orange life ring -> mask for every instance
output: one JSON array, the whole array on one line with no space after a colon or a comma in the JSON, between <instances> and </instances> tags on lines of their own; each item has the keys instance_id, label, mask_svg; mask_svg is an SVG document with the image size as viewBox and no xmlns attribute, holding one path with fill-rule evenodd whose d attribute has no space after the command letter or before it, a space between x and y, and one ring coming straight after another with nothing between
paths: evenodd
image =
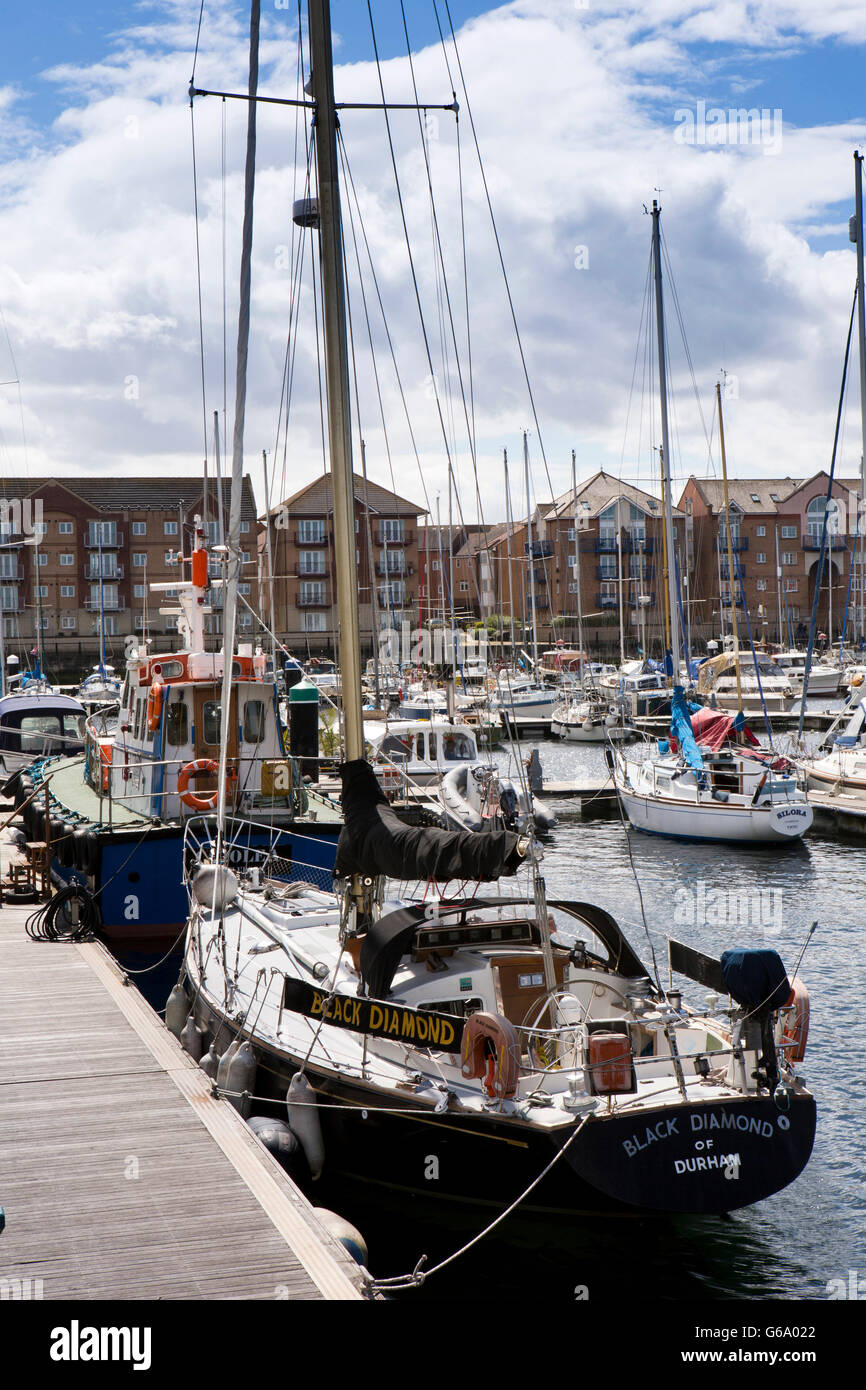
<instances>
[{"instance_id":1,"label":"orange life ring","mask_svg":"<svg viewBox=\"0 0 866 1390\"><path fill-rule=\"evenodd\" d=\"M786 1047L786 1054L792 1062L800 1062L804 1059L808 1035L810 1011L809 996L807 988L801 980L795 978L787 1004L783 1007L788 1011L782 1026L781 1046Z\"/></svg>"},{"instance_id":2,"label":"orange life ring","mask_svg":"<svg viewBox=\"0 0 866 1390\"><path fill-rule=\"evenodd\" d=\"M147 699L146 721L148 731L152 733L156 731L159 726L165 692L165 683L156 677L150 687Z\"/></svg>"},{"instance_id":3,"label":"orange life ring","mask_svg":"<svg viewBox=\"0 0 866 1390\"><path fill-rule=\"evenodd\" d=\"M490 1098L509 1099L516 1095L519 1073L520 1046L515 1028L508 1020L497 1014L480 1011L469 1016L464 1029L461 1052L461 1070L463 1077L482 1078L484 1088Z\"/></svg>"},{"instance_id":4,"label":"orange life ring","mask_svg":"<svg viewBox=\"0 0 866 1390\"><path fill-rule=\"evenodd\" d=\"M181 802L193 809L203 811L216 809L219 797L217 788L208 797L197 796L188 789L190 779L200 773L219 774L219 764L212 759L198 759L183 766L178 775L177 787ZM227 770L227 784L237 780L237 773L232 767ZM227 796L231 790L230 784L227 788Z\"/></svg>"}]
</instances>

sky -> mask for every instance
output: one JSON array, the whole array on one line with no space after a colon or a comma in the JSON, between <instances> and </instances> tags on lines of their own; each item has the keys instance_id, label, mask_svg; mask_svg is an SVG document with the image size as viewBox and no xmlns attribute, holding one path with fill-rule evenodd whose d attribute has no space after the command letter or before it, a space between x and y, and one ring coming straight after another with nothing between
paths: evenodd
<instances>
[{"instance_id":1,"label":"sky","mask_svg":"<svg viewBox=\"0 0 866 1390\"><path fill-rule=\"evenodd\" d=\"M866 8L856 0L625 0L450 0L456 52L442 0L405 0L411 71L399 0L370 0L383 84L390 102L429 102L428 113L390 112L396 180L382 111L343 110L339 122L352 185L343 191L353 356L356 468L363 436L369 476L435 513L437 495L446 521L449 462L457 485L454 519L498 521L505 517L503 451L507 449L514 513L526 510L522 432L527 431L531 498L542 502L569 486L573 449L579 479L600 467L652 491L658 475L658 383L646 296L652 198L662 203L675 494L689 475L720 475L713 386L723 372L728 463L733 476L809 475L829 465L856 266L847 223L853 208L853 149L866 145ZM0 470L6 477L192 473L213 462L212 414L232 431L246 104L199 97L191 123L188 93L201 0L46 0L5 14L0 73ZM273 501L296 492L322 469L319 365L309 235L292 228L291 203L303 192L305 129L296 108L260 105L245 460L263 508L262 451L268 451ZM236 93L247 85L247 0L205 0L194 76L199 87ZM337 101L381 100L366 0L332 0ZM298 0L264 0L260 93L298 95ZM845 477L858 473L861 435L855 338L836 469ZM281 389L287 351L292 364L290 408ZM457 92L459 119L440 109ZM297 295L292 273L304 246Z\"/></svg>"}]
</instances>

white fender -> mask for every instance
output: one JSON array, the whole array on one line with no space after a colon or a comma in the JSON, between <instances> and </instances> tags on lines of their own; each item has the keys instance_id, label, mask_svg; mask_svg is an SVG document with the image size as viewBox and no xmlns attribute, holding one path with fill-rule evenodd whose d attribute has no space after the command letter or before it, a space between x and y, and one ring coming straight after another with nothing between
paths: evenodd
<instances>
[{"instance_id":1,"label":"white fender","mask_svg":"<svg viewBox=\"0 0 866 1390\"><path fill-rule=\"evenodd\" d=\"M313 1180L320 1178L324 1163L324 1146L315 1093L304 1075L299 1072L292 1077L287 1092L287 1107L290 1125L302 1146Z\"/></svg>"}]
</instances>

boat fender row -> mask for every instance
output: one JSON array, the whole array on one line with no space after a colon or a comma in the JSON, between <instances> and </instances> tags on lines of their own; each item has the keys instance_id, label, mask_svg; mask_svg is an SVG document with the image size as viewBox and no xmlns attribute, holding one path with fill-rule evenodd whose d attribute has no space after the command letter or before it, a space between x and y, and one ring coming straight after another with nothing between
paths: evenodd
<instances>
[{"instance_id":1,"label":"boat fender row","mask_svg":"<svg viewBox=\"0 0 866 1390\"><path fill-rule=\"evenodd\" d=\"M168 997L165 1012L165 1023L170 1032L180 1039L191 1008L191 1003L181 977L174 986Z\"/></svg>"}]
</instances>

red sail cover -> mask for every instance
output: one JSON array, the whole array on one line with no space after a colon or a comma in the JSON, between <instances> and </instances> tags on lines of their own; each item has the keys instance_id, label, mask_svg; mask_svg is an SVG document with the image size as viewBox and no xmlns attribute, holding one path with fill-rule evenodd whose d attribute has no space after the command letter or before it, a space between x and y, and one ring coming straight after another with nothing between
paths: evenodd
<instances>
[{"instance_id":1,"label":"red sail cover","mask_svg":"<svg viewBox=\"0 0 866 1390\"><path fill-rule=\"evenodd\" d=\"M717 753L727 741L736 739L736 733L733 728L735 716L723 711L704 708L691 715L691 723L696 743ZM742 731L743 741L751 746L758 746L758 740L746 726Z\"/></svg>"}]
</instances>

